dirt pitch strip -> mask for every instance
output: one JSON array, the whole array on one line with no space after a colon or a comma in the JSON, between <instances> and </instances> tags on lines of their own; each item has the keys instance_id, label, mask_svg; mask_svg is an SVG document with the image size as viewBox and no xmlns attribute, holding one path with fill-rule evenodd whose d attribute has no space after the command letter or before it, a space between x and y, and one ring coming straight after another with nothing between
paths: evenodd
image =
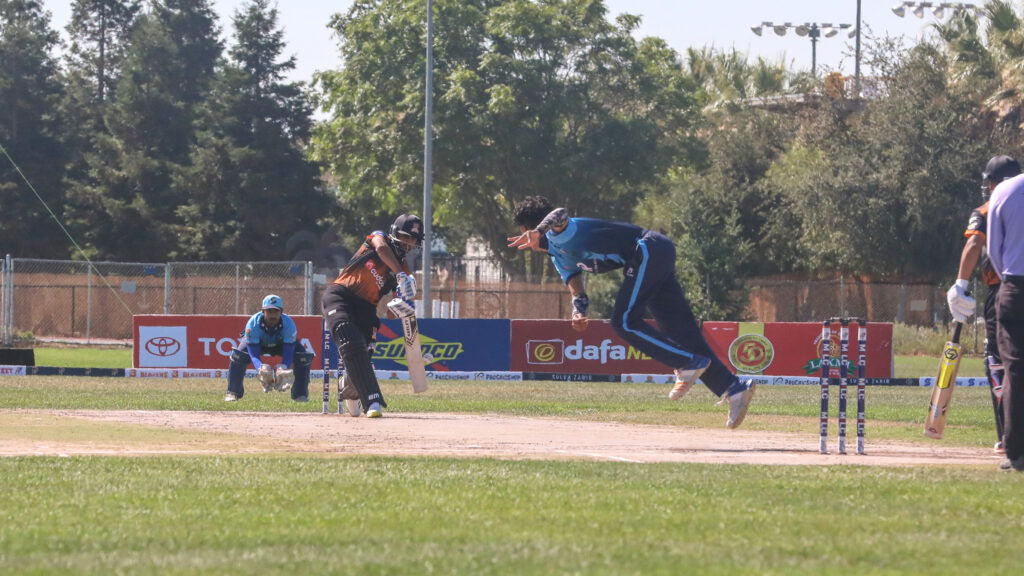
<instances>
[{"instance_id":1,"label":"dirt pitch strip","mask_svg":"<svg viewBox=\"0 0 1024 576\"><path fill-rule=\"evenodd\" d=\"M30 431L19 437L0 438L0 456L49 455L249 454L282 453L334 456L357 455L607 461L631 463L679 462L732 464L909 466L914 465L995 465L998 460L985 449L902 443L868 442L866 455L818 454L816 436L790 433L595 422L551 418L439 413L391 413L380 419L301 413L68 410L3 410L0 414L43 425L74 429L77 420L89 430L70 439L34 439ZM110 435L90 439L90 431L105 425L158 432L159 440L147 440L146 434Z\"/></svg>"}]
</instances>

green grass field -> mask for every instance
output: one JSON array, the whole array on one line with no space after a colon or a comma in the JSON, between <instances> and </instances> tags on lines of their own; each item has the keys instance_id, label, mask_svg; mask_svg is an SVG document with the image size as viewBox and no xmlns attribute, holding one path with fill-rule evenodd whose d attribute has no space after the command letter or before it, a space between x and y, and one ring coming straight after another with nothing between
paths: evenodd
<instances>
[{"instance_id":1,"label":"green grass field","mask_svg":"<svg viewBox=\"0 0 1024 576\"><path fill-rule=\"evenodd\" d=\"M993 465L929 467L781 466L510 461L489 459L330 457L305 454L246 456L226 452L219 456L1 457L0 574L424 574L1018 574L1024 551L1013 543L1024 537L1024 474L999 473ZM318 411L318 403L294 404L281 394L248 394L240 404L222 403L222 381L51 377L8 377L0 380L0 448L23 437L52 442L83 437L106 439L185 435L191 443L216 442L210 435L58 419L51 427L33 426L34 416L19 409L241 410L263 412ZM665 387L651 384L434 382L426 395L411 395L406 382L383 382L391 413L440 411L535 416L645 424L721 427L721 411L702 387L678 404L664 401ZM889 440L929 444L920 434L928 389L875 386L868 395L868 443ZM806 433L810 444L816 442L817 387L761 387L743 429ZM944 444L988 448L994 437L987 389L957 389Z\"/></svg>"},{"instance_id":2,"label":"green grass field","mask_svg":"<svg viewBox=\"0 0 1024 576\"><path fill-rule=\"evenodd\" d=\"M1024 563L1024 549L1012 544L1024 538L1024 475L1001 473L992 466L875 467L853 466L776 466L333 456L299 453L247 456L227 450L216 456L21 456L0 458L0 574L781 574L1017 574ZM250 380L242 403L224 404L222 380L42 377L0 378L0 449L28 437L37 442L149 440L218 447L218 435L62 419L41 426L30 410L89 409L318 412L320 403L295 404L282 394L260 394ZM433 382L427 395L412 395L405 382L384 381L390 413L450 412L720 428L723 412L701 386L677 404L664 400L665 386L643 384L539 382ZM990 448L995 438L988 389L957 388L945 438L939 443L921 437L928 388L873 387L868 389L868 443L896 441L921 445ZM812 446L817 439L818 391L816 386L761 386L742 429L806 434ZM117 367L130 365L130 350L38 349L38 365ZM907 356L897 363L916 377L934 372L936 358Z\"/></svg>"}]
</instances>

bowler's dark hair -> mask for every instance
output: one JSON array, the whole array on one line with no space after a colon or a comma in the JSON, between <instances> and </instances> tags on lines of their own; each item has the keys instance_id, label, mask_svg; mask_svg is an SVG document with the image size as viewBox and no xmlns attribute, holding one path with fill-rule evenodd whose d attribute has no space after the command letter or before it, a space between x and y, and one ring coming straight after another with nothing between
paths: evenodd
<instances>
[{"instance_id":1,"label":"bowler's dark hair","mask_svg":"<svg viewBox=\"0 0 1024 576\"><path fill-rule=\"evenodd\" d=\"M519 226L523 226L529 229L535 228L555 207L548 199L542 196L527 196L521 201L515 204L513 212L514 223Z\"/></svg>"}]
</instances>

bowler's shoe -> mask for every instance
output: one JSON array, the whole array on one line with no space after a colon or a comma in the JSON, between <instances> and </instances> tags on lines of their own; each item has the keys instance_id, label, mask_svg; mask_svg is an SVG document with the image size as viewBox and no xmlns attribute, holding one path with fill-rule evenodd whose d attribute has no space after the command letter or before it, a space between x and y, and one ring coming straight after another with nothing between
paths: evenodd
<instances>
[{"instance_id":1,"label":"bowler's shoe","mask_svg":"<svg viewBox=\"0 0 1024 576\"><path fill-rule=\"evenodd\" d=\"M688 365L675 369L676 382L669 394L669 399L674 401L682 398L697 381L710 365L710 359L706 357L696 356Z\"/></svg>"}]
</instances>

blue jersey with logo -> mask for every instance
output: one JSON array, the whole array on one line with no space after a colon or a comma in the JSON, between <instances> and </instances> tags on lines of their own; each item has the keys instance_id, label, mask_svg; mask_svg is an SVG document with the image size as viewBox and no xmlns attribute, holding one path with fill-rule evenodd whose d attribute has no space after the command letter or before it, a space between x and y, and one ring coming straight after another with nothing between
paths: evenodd
<instances>
[{"instance_id":1,"label":"blue jersey with logo","mask_svg":"<svg viewBox=\"0 0 1024 576\"><path fill-rule=\"evenodd\" d=\"M567 227L559 234L551 230L547 232L548 252L563 281L567 283L571 277L583 271L598 273L623 268L633 256L637 242L646 230L634 224L588 218L570 218Z\"/></svg>"},{"instance_id":2,"label":"blue jersey with logo","mask_svg":"<svg viewBox=\"0 0 1024 576\"><path fill-rule=\"evenodd\" d=\"M246 325L244 333L245 340L248 345L258 345L262 347L271 347L289 344L295 344L297 340L297 328L293 320L287 314L282 314L281 320L274 329L268 329L263 320L263 312L261 311L251 316Z\"/></svg>"}]
</instances>

